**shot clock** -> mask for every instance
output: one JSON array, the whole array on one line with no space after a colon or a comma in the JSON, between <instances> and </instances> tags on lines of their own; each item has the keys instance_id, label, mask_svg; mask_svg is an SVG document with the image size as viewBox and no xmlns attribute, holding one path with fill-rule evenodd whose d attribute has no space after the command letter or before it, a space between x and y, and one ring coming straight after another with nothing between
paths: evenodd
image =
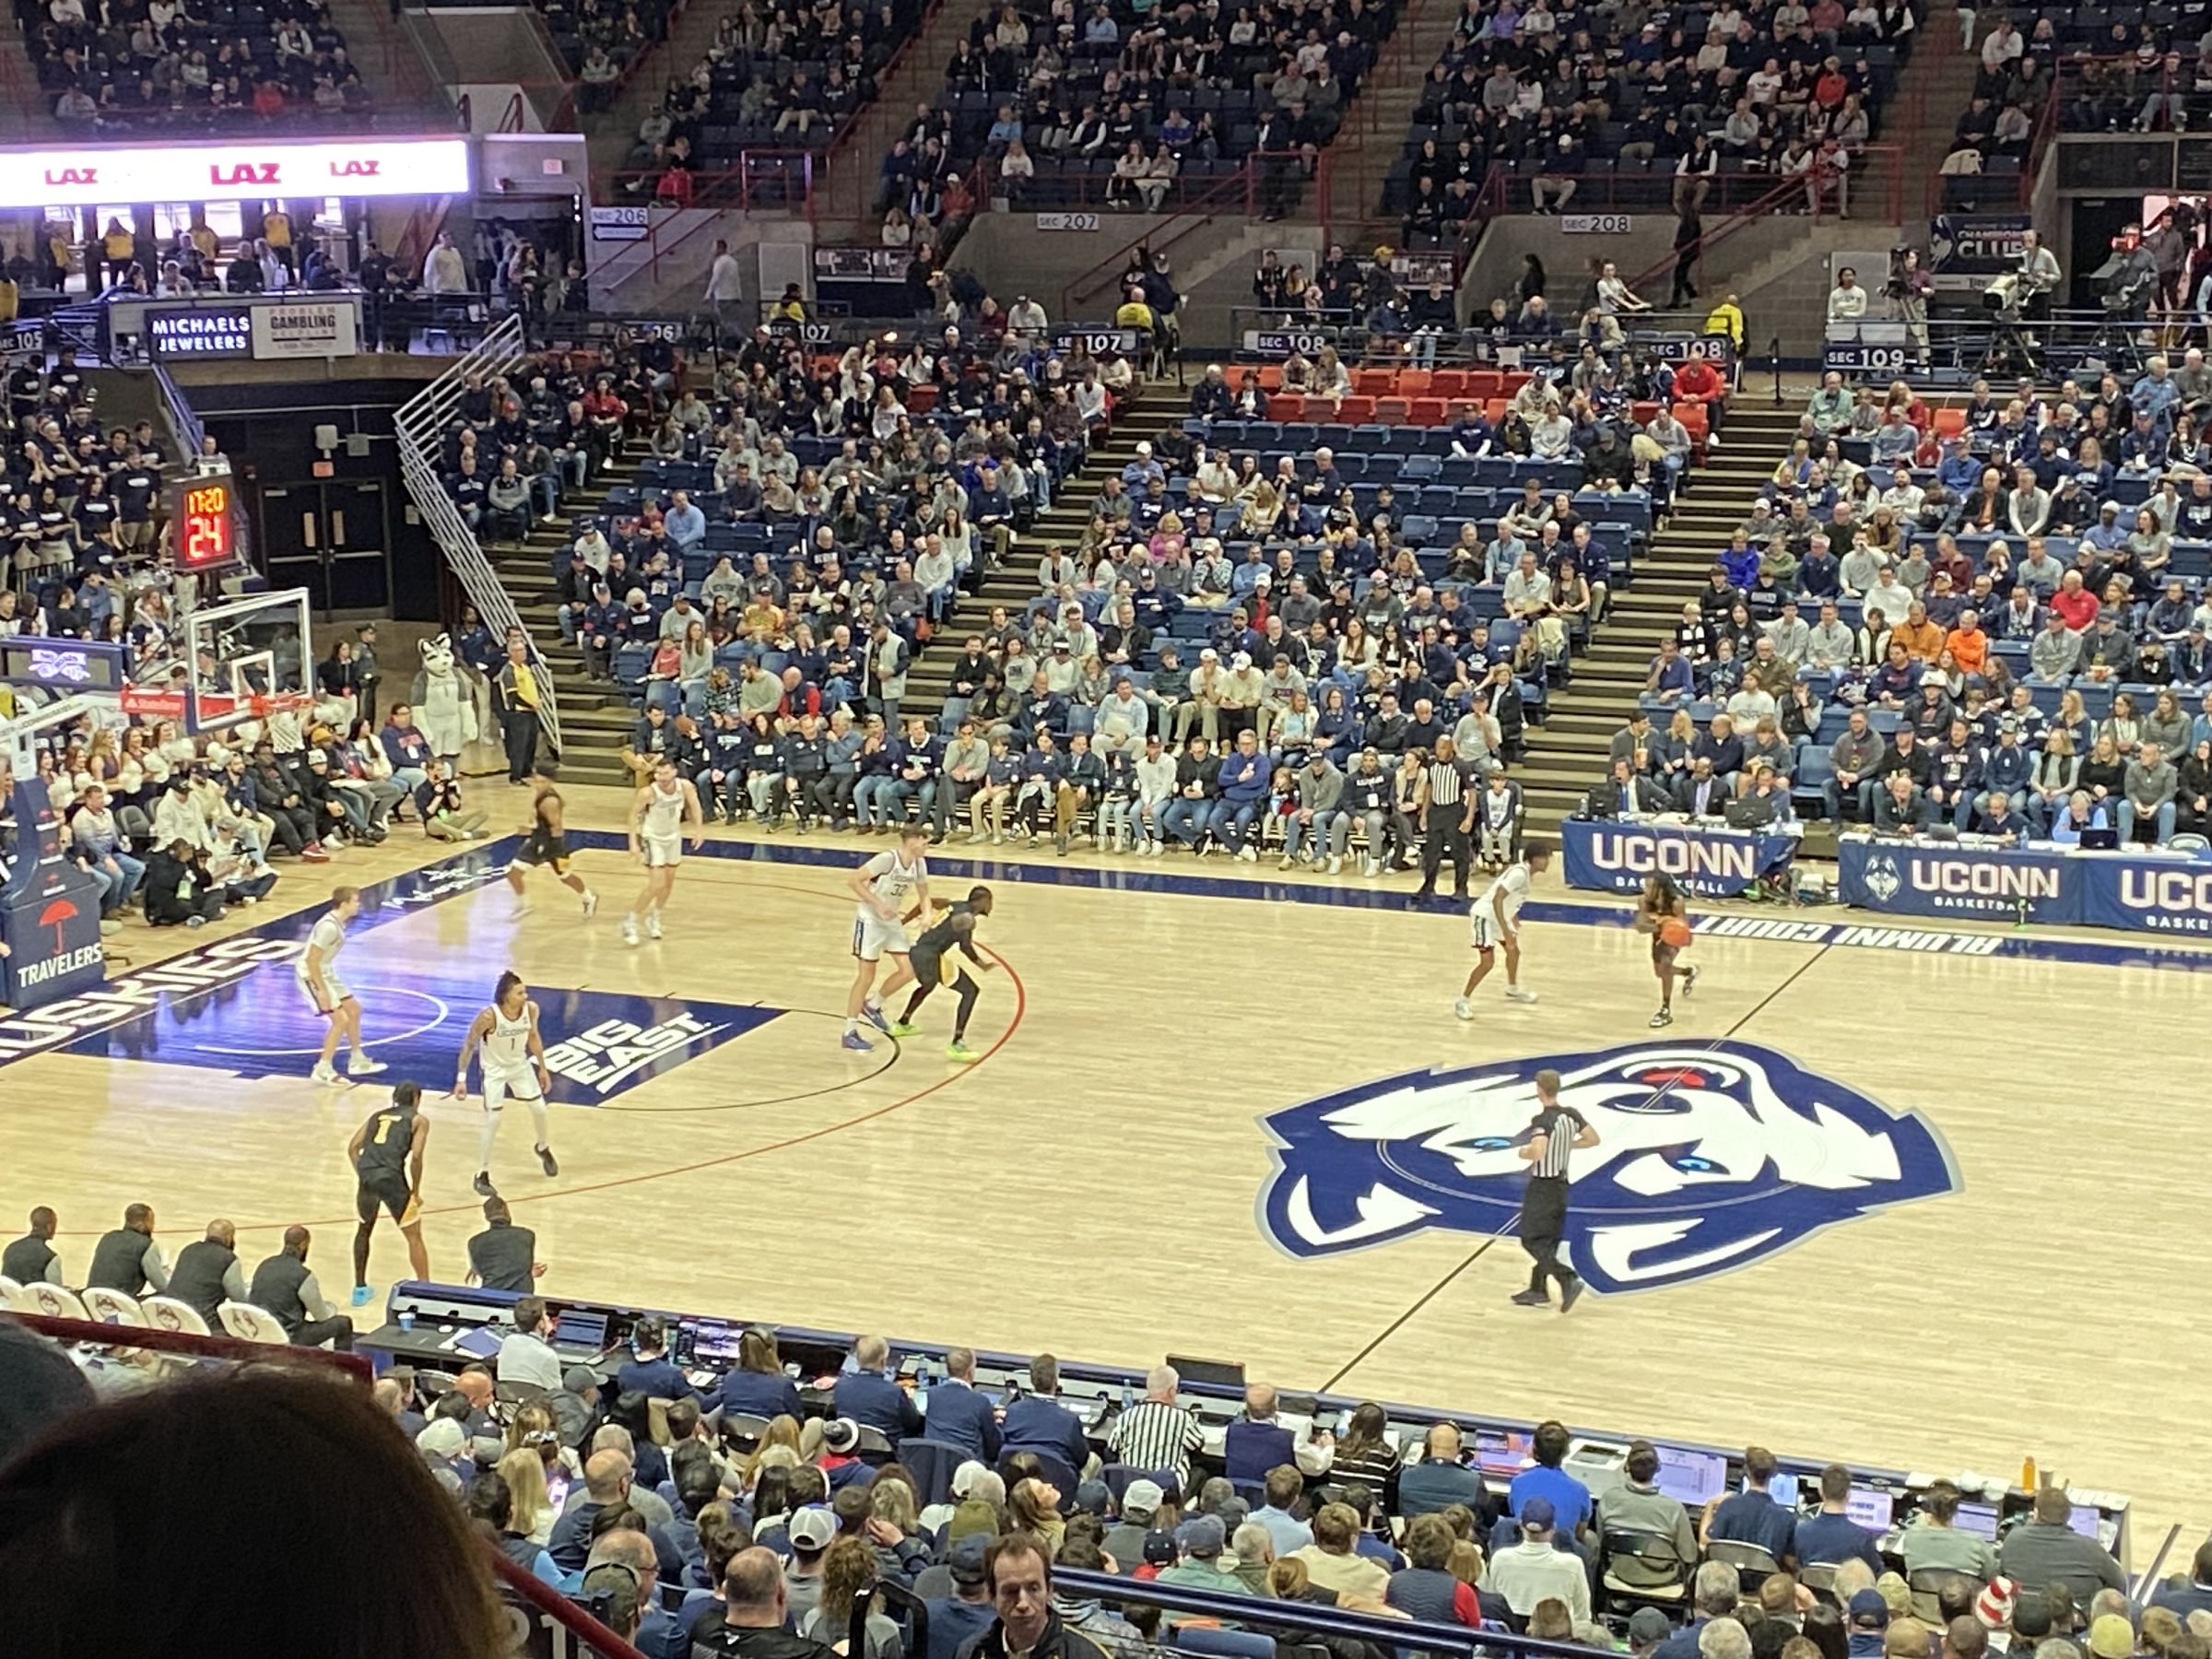
<instances>
[{"instance_id":1,"label":"shot clock","mask_svg":"<svg viewBox=\"0 0 2212 1659\"><path fill-rule=\"evenodd\" d=\"M237 520L232 512L238 499L233 475L227 472L184 478L171 486L170 501L174 563L179 571L215 575L236 568L245 563L245 549L240 543Z\"/></svg>"}]
</instances>

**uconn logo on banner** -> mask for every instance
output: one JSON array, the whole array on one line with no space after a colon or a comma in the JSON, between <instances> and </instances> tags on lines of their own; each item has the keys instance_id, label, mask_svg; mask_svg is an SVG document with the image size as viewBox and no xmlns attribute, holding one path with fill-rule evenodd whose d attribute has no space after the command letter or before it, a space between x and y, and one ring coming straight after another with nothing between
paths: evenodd
<instances>
[{"instance_id":1,"label":"uconn logo on banner","mask_svg":"<svg viewBox=\"0 0 2212 1659\"><path fill-rule=\"evenodd\" d=\"M2212 935L2212 869L2163 869L2131 864L2120 866L2118 873L2121 904L2136 914L2129 918L2130 924L2152 930Z\"/></svg>"},{"instance_id":2,"label":"uconn logo on banner","mask_svg":"<svg viewBox=\"0 0 2212 1659\"><path fill-rule=\"evenodd\" d=\"M1759 850L1755 841L1660 837L1636 832L1601 832L1591 840L1591 859L1595 867L1611 877L1614 888L1638 887L1650 875L1664 874L1689 892L1735 892L1756 881L1759 875Z\"/></svg>"},{"instance_id":3,"label":"uconn logo on banner","mask_svg":"<svg viewBox=\"0 0 2212 1659\"><path fill-rule=\"evenodd\" d=\"M2023 904L2056 903L2062 897L2062 873L2059 868L1986 860L1968 856L1914 853L1906 858L1905 880L1931 910L1989 914L2017 915Z\"/></svg>"}]
</instances>

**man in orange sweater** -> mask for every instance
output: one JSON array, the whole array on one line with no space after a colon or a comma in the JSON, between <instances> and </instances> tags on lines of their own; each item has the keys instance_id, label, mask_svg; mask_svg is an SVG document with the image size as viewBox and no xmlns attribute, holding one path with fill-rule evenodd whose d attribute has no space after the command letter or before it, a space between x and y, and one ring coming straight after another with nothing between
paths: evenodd
<instances>
[{"instance_id":1,"label":"man in orange sweater","mask_svg":"<svg viewBox=\"0 0 2212 1659\"><path fill-rule=\"evenodd\" d=\"M1973 609L1960 612L1957 624L1946 637L1945 645L1958 668L1964 674L1978 675L1983 671L1989 652L1989 638L1980 625L1979 616Z\"/></svg>"},{"instance_id":2,"label":"man in orange sweater","mask_svg":"<svg viewBox=\"0 0 2212 1659\"><path fill-rule=\"evenodd\" d=\"M1903 644L1910 658L1922 663L1934 663L1944 647L1945 636L1942 629L1930 620L1924 602L1916 598L1909 604L1905 620L1895 625L1891 633L1891 644Z\"/></svg>"}]
</instances>

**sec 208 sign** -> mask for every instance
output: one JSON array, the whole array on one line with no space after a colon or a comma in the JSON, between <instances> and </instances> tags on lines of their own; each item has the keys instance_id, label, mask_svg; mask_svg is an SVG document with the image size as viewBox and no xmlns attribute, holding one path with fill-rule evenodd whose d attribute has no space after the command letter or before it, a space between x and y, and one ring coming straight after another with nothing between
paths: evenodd
<instances>
[{"instance_id":1,"label":"sec 208 sign","mask_svg":"<svg viewBox=\"0 0 2212 1659\"><path fill-rule=\"evenodd\" d=\"M1624 214L1560 215L1559 227L1564 234L1626 234L1630 230L1630 216Z\"/></svg>"}]
</instances>

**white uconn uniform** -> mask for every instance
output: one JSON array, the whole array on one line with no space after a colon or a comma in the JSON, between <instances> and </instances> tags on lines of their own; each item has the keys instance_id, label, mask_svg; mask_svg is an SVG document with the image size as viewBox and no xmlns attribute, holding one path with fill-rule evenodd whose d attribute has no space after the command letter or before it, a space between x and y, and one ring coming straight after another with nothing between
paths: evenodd
<instances>
[{"instance_id":1,"label":"white uconn uniform","mask_svg":"<svg viewBox=\"0 0 2212 1659\"><path fill-rule=\"evenodd\" d=\"M1531 877L1526 864L1515 863L1500 873L1475 901L1470 912L1471 942L1474 948L1480 950L1493 949L1503 942L1504 935L1499 924L1498 914L1501 910L1507 925L1517 928L1519 914L1530 890ZM1502 904L1495 902L1502 894Z\"/></svg>"},{"instance_id":2,"label":"white uconn uniform","mask_svg":"<svg viewBox=\"0 0 2212 1659\"><path fill-rule=\"evenodd\" d=\"M494 1022L480 1047L486 1112L500 1112L507 1095L535 1105L544 1098L527 1046L536 1006L526 999L522 1016L512 1019L495 1004L488 1010Z\"/></svg>"},{"instance_id":3,"label":"white uconn uniform","mask_svg":"<svg viewBox=\"0 0 2212 1659\"><path fill-rule=\"evenodd\" d=\"M903 912L907 900L926 876L925 860L918 859L911 865L903 863L896 851L887 851L871 857L864 866L871 891L893 910ZM912 941L902 921L887 920L867 903L857 904L853 933L853 954L862 960L875 962L886 952L907 953Z\"/></svg>"},{"instance_id":4,"label":"white uconn uniform","mask_svg":"<svg viewBox=\"0 0 2212 1659\"><path fill-rule=\"evenodd\" d=\"M308 943L309 952L320 952L322 979L329 995L327 1006L319 1001L309 971L306 954L295 964L295 977L303 995L322 1013L332 1013L353 994L336 971L336 958L347 938L343 925L334 914L324 914L314 925Z\"/></svg>"},{"instance_id":5,"label":"white uconn uniform","mask_svg":"<svg viewBox=\"0 0 2212 1659\"><path fill-rule=\"evenodd\" d=\"M662 791L657 781L649 786L652 794L639 828L645 865L650 868L672 867L680 864L682 856L682 829L686 806L683 785L680 780L670 793Z\"/></svg>"}]
</instances>

